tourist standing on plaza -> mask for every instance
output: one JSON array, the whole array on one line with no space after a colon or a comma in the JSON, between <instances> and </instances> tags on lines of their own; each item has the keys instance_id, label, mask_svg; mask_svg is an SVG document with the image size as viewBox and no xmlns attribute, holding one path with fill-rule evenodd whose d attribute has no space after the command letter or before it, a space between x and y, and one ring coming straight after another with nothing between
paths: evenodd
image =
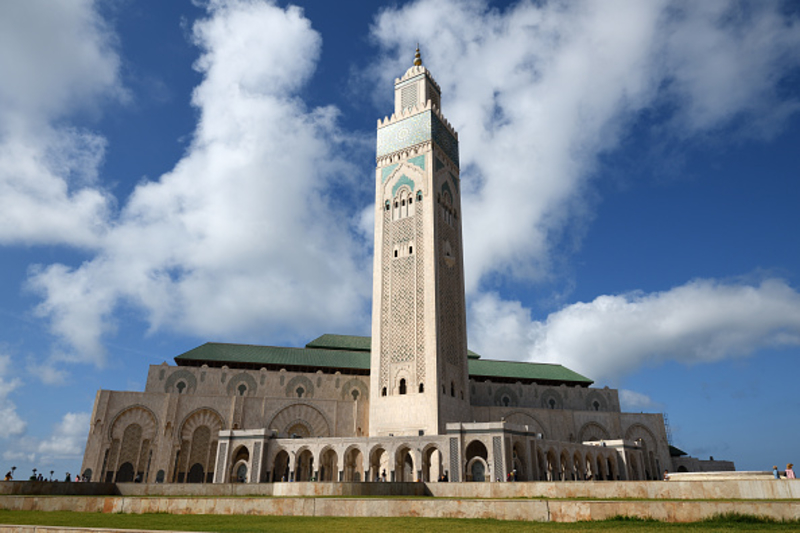
<instances>
[{"instance_id":1,"label":"tourist standing on plaza","mask_svg":"<svg viewBox=\"0 0 800 533\"><path fill-rule=\"evenodd\" d=\"M778 469L777 471L777 466L773 466L773 473L774 479L780 479L780 475Z\"/></svg>"},{"instance_id":2,"label":"tourist standing on plaza","mask_svg":"<svg viewBox=\"0 0 800 533\"><path fill-rule=\"evenodd\" d=\"M793 465L794 464L790 463L786 465L785 475L787 479L796 479L795 474L793 470Z\"/></svg>"}]
</instances>

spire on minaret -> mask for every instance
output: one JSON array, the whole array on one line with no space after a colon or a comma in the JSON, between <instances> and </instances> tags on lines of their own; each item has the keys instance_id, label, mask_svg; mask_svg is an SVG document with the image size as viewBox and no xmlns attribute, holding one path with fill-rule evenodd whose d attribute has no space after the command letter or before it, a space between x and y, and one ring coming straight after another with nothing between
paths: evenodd
<instances>
[{"instance_id":1,"label":"spire on minaret","mask_svg":"<svg viewBox=\"0 0 800 533\"><path fill-rule=\"evenodd\" d=\"M418 43L417 45L414 62L414 66L421 66L422 64L421 56L419 48L419 47Z\"/></svg>"}]
</instances>

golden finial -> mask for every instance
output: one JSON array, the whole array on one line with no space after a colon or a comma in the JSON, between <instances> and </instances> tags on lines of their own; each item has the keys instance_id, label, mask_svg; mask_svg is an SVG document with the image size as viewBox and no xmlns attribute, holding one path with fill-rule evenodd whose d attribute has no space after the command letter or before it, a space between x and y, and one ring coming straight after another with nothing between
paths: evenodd
<instances>
[{"instance_id":1,"label":"golden finial","mask_svg":"<svg viewBox=\"0 0 800 533\"><path fill-rule=\"evenodd\" d=\"M414 66L421 66L422 64L421 56L419 48L419 47L418 43L417 45L414 62Z\"/></svg>"}]
</instances>

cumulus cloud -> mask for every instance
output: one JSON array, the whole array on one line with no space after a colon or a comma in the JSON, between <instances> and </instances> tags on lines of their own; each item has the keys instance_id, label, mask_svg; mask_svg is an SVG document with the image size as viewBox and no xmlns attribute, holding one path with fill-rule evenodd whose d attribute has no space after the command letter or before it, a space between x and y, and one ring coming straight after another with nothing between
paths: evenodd
<instances>
[{"instance_id":1,"label":"cumulus cloud","mask_svg":"<svg viewBox=\"0 0 800 533\"><path fill-rule=\"evenodd\" d=\"M0 242L57 242L92 248L92 257L80 266L53 264L32 269L29 286L43 298L36 311L65 344L55 360L105 362L103 339L115 331L115 311L123 307L142 311L152 331L166 329L226 340L295 340L324 331L354 331L369 323L370 206L348 204L335 187L353 184L345 133L338 126L338 110L329 106L309 109L300 96L320 57L321 38L300 9L247 0L209 1L207 17L194 24L191 35L201 54L194 67L204 76L191 98L200 118L185 156L159 179L138 185L116 214L96 175L106 141L92 132L54 127L56 119L93 102L123 97L113 37L88 1L70 4L79 16L65 18L62 44L74 66L48 71L63 87L47 106L22 83L3 81L3 112L14 119L16 102L43 134L36 144L21 126L12 138L16 164L33 169L8 171L0 159L0 184L14 201L0 212L11 218L0 226ZM782 16L776 4L716 2L520 2L500 11L481 1L422 0L380 11L371 32L382 57L367 73L386 80L406 70L415 42L423 43L424 59L443 88L444 111L461 135L467 288L472 300L471 336L495 352L554 357L569 354L559 322L571 306L555 314L537 329L524 302L505 300L499 288L507 280L529 282L552 274L566 237L574 239L591 219L591 180L600 155L617 148L642 110L665 110L668 119L660 134L668 139L708 134L746 119L759 125L752 134L773 132L798 106L778 91L786 71L797 67L798 25ZM10 58L24 57L35 73L64 58L16 44ZM600 297L595 302L661 300L667 294ZM49 20L41 9L21 14L41 25ZM23 220L22 211L43 213L39 220ZM542 345L563 351L543 353ZM29 42L11 32L13 41Z\"/></svg>"},{"instance_id":2,"label":"cumulus cloud","mask_svg":"<svg viewBox=\"0 0 800 533\"><path fill-rule=\"evenodd\" d=\"M347 137L337 128L337 109L330 107L308 108L296 94L314 72L322 41L298 7L283 9L263 2L234 1L209 3L208 17L193 24L192 39L202 52L194 67L205 76L191 98L200 113L192 144L176 166L157 180L137 185L114 224L108 225L96 257L77 268L56 264L33 271L29 286L44 297L36 312L51 321L52 330L71 346L59 358L104 364L103 336L114 331L113 312L122 304L144 310L153 331L163 327L208 337L235 339L308 336L330 328L350 329L368 322L369 260L356 236L358 230L349 218L353 207L330 197L330 184L349 180L353 168L335 149Z\"/></svg>"},{"instance_id":3,"label":"cumulus cloud","mask_svg":"<svg viewBox=\"0 0 800 533\"><path fill-rule=\"evenodd\" d=\"M82 457L90 424L90 413L66 413L59 424L55 427L51 436L38 444L37 449L42 461L47 462L57 459L71 458L78 459Z\"/></svg>"},{"instance_id":4,"label":"cumulus cloud","mask_svg":"<svg viewBox=\"0 0 800 533\"><path fill-rule=\"evenodd\" d=\"M666 116L667 125L660 124L660 139L681 139L720 130L744 119L750 134L776 129L798 109L798 102L780 96L780 82L800 64L796 51L800 41L797 21L786 19L777 3L634 1L588 2L519 2L504 10L489 8L484 1L424 0L385 10L377 17L371 34L384 53L369 74L383 76L385 85L408 65L416 42L423 43L423 60L442 87L443 110L460 134L467 289L472 294L499 276L535 281L550 273L566 236L579 237L582 226L591 219L590 184L599 156L618 147L634 121L643 110L657 110Z\"/></svg>"},{"instance_id":5,"label":"cumulus cloud","mask_svg":"<svg viewBox=\"0 0 800 533\"><path fill-rule=\"evenodd\" d=\"M29 2L13 2L0 4L0 97L0 244L64 244L94 248L103 232L113 202L105 192L96 186L98 167L104 156L106 141L94 133L58 122L79 112L96 111L98 102L125 99L125 92L119 81L119 58L114 49L114 37L89 0L60 3L33 0Z\"/></svg>"},{"instance_id":6,"label":"cumulus cloud","mask_svg":"<svg viewBox=\"0 0 800 533\"><path fill-rule=\"evenodd\" d=\"M716 362L724 358L746 356L760 349L800 345L800 294L782 280L768 279L758 284L726 283L710 280L697 280L664 292L648 294L636 293L599 297L592 301L572 304L552 314L544 321L530 320L530 316L518 303L502 301L497 295L482 295L474 304L476 320L484 321L483 328L470 332L476 351L503 358L559 363L597 380L615 378L635 371L644 365L656 365L668 360L690 364ZM501 343L483 331L496 332L506 338Z\"/></svg>"},{"instance_id":7,"label":"cumulus cloud","mask_svg":"<svg viewBox=\"0 0 800 533\"><path fill-rule=\"evenodd\" d=\"M800 25L776 4L752 2L615 1L609 2L520 2L505 9L490 8L485 1L423 0L381 11L371 32L383 54L369 74L383 77L385 86L408 65L416 42L422 43L423 60L442 87L443 110L460 134L463 191L466 287L470 298L470 346L487 356L563 363L596 379L618 376L644 364L674 358L685 362L708 361L749 353L765 346L796 343L800 303L794 290L778 279L752 286L707 280L695 282L662 293L601 296L592 302L568 305L542 322L532 320L528 304L501 294L508 283L531 283L559 275L555 268L580 242L582 231L592 219L593 181L601 155L618 148L645 111L662 116L651 133L658 143L680 142L724 131L731 138L770 136L798 111L798 102L780 89L799 65Z\"/></svg>"},{"instance_id":8,"label":"cumulus cloud","mask_svg":"<svg viewBox=\"0 0 800 533\"><path fill-rule=\"evenodd\" d=\"M655 402L648 396L644 394L626 389L619 389L619 398L622 411L627 412L633 412L638 411L642 412L647 411L663 411L663 406Z\"/></svg>"},{"instance_id":9,"label":"cumulus cloud","mask_svg":"<svg viewBox=\"0 0 800 533\"><path fill-rule=\"evenodd\" d=\"M7 438L24 434L27 426L26 422L21 419L17 412L17 408L15 403L9 399L9 395L23 383L17 378L7 379L8 369L11 363L10 355L0 354L0 438L8 439Z\"/></svg>"}]
</instances>

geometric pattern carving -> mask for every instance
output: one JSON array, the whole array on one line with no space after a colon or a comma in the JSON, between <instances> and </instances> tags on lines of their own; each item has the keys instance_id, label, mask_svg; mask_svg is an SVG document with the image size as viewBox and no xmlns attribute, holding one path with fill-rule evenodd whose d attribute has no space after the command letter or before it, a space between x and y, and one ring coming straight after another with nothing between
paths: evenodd
<instances>
[{"instance_id":1,"label":"geometric pattern carving","mask_svg":"<svg viewBox=\"0 0 800 533\"><path fill-rule=\"evenodd\" d=\"M532 433L542 434L545 439L546 432L543 425L533 416L522 412L514 412L509 414L504 414L505 421L513 425L528 426L528 431Z\"/></svg>"},{"instance_id":2,"label":"geometric pattern carving","mask_svg":"<svg viewBox=\"0 0 800 533\"><path fill-rule=\"evenodd\" d=\"M519 402L517 394L510 388L506 386L500 386L494 394L494 405L498 406L513 407L518 406Z\"/></svg>"},{"instance_id":3,"label":"geometric pattern carving","mask_svg":"<svg viewBox=\"0 0 800 533\"><path fill-rule=\"evenodd\" d=\"M578 442L610 440L611 436L608 430L600 424L596 422L589 422L584 424L579 431L578 438Z\"/></svg>"},{"instance_id":4,"label":"geometric pattern carving","mask_svg":"<svg viewBox=\"0 0 800 533\"><path fill-rule=\"evenodd\" d=\"M496 478L500 478L501 474L505 474L504 462L504 458L502 442L502 438L498 436L494 436L492 444L494 457L494 469Z\"/></svg>"},{"instance_id":5,"label":"geometric pattern carving","mask_svg":"<svg viewBox=\"0 0 800 533\"><path fill-rule=\"evenodd\" d=\"M464 303L462 261L458 260L461 256L460 250L451 250L461 242L456 229L445 222L443 214L445 209L438 208L439 215L436 219L439 245L437 281L438 291L440 325L438 335L438 344L445 361L457 368L461 368L466 350L463 344L465 337L463 329ZM450 242L450 253L446 255L444 242Z\"/></svg>"},{"instance_id":6,"label":"geometric pattern carving","mask_svg":"<svg viewBox=\"0 0 800 533\"><path fill-rule=\"evenodd\" d=\"M449 480L453 482L459 482L460 463L459 450L459 444L457 438L450 438L450 471Z\"/></svg>"},{"instance_id":7,"label":"geometric pattern carving","mask_svg":"<svg viewBox=\"0 0 800 533\"><path fill-rule=\"evenodd\" d=\"M455 165L459 166L458 142L448 126L443 123L436 113L428 110L378 129L377 135L377 159L405 148L431 140L448 156Z\"/></svg>"},{"instance_id":8,"label":"geometric pattern carving","mask_svg":"<svg viewBox=\"0 0 800 533\"><path fill-rule=\"evenodd\" d=\"M181 440L190 440L199 427L204 426L208 427L210 431L211 440L216 440L219 431L225 429L223 418L217 413L207 408L203 408L195 411L189 414L182 423L179 435Z\"/></svg>"},{"instance_id":9,"label":"geometric pattern carving","mask_svg":"<svg viewBox=\"0 0 800 533\"><path fill-rule=\"evenodd\" d=\"M307 428L311 434L307 437L327 437L331 436L331 427L327 419L324 414L315 408L307 404L299 403L295 403L283 409L276 414L268 424L267 428L277 430L280 436L286 436L290 434L288 430L297 424L301 424Z\"/></svg>"},{"instance_id":10,"label":"geometric pattern carving","mask_svg":"<svg viewBox=\"0 0 800 533\"><path fill-rule=\"evenodd\" d=\"M311 380L305 376L299 375L291 379L287 384L285 388L285 397L294 397L313 398L315 388ZM298 396L298 389L302 389L302 396Z\"/></svg>"},{"instance_id":11,"label":"geometric pattern carving","mask_svg":"<svg viewBox=\"0 0 800 533\"><path fill-rule=\"evenodd\" d=\"M150 410L139 406L133 406L125 410L117 415L112 422L109 434L109 438L122 440L123 434L126 428L132 424L138 424L141 429L141 434L142 438L152 441L155 437L157 424L156 423L156 418Z\"/></svg>"},{"instance_id":12,"label":"geometric pattern carving","mask_svg":"<svg viewBox=\"0 0 800 533\"><path fill-rule=\"evenodd\" d=\"M192 372L184 369L180 369L172 373L167 379L164 386L164 392L169 393L181 392L189 394L193 393L196 388L196 378ZM176 384L181 381L185 382L186 388L183 390L176 388Z\"/></svg>"},{"instance_id":13,"label":"geometric pattern carving","mask_svg":"<svg viewBox=\"0 0 800 533\"><path fill-rule=\"evenodd\" d=\"M228 383L227 388L227 392L228 396L241 395L239 388L243 384L245 388L243 390L246 395L251 396L255 395L258 386L255 379L249 374L245 372L243 372L233 376Z\"/></svg>"},{"instance_id":14,"label":"geometric pattern carving","mask_svg":"<svg viewBox=\"0 0 800 533\"><path fill-rule=\"evenodd\" d=\"M548 409L563 409L563 402L561 397L559 393L553 390L548 390L542 394L541 399L541 407Z\"/></svg>"},{"instance_id":15,"label":"geometric pattern carving","mask_svg":"<svg viewBox=\"0 0 800 533\"><path fill-rule=\"evenodd\" d=\"M368 388L361 379L353 378L344 383L342 387L342 391L340 396L342 400L353 400L353 392L358 391L357 399L362 401L368 397Z\"/></svg>"},{"instance_id":16,"label":"geometric pattern carving","mask_svg":"<svg viewBox=\"0 0 800 533\"><path fill-rule=\"evenodd\" d=\"M222 480L226 454L227 452L227 443L224 442L219 445L217 466L215 476L215 481L219 481Z\"/></svg>"},{"instance_id":17,"label":"geometric pattern carving","mask_svg":"<svg viewBox=\"0 0 800 533\"><path fill-rule=\"evenodd\" d=\"M593 411L607 411L607 401L601 394L596 391L591 391L586 398L586 410ZM594 405L596 401L597 405Z\"/></svg>"}]
</instances>

